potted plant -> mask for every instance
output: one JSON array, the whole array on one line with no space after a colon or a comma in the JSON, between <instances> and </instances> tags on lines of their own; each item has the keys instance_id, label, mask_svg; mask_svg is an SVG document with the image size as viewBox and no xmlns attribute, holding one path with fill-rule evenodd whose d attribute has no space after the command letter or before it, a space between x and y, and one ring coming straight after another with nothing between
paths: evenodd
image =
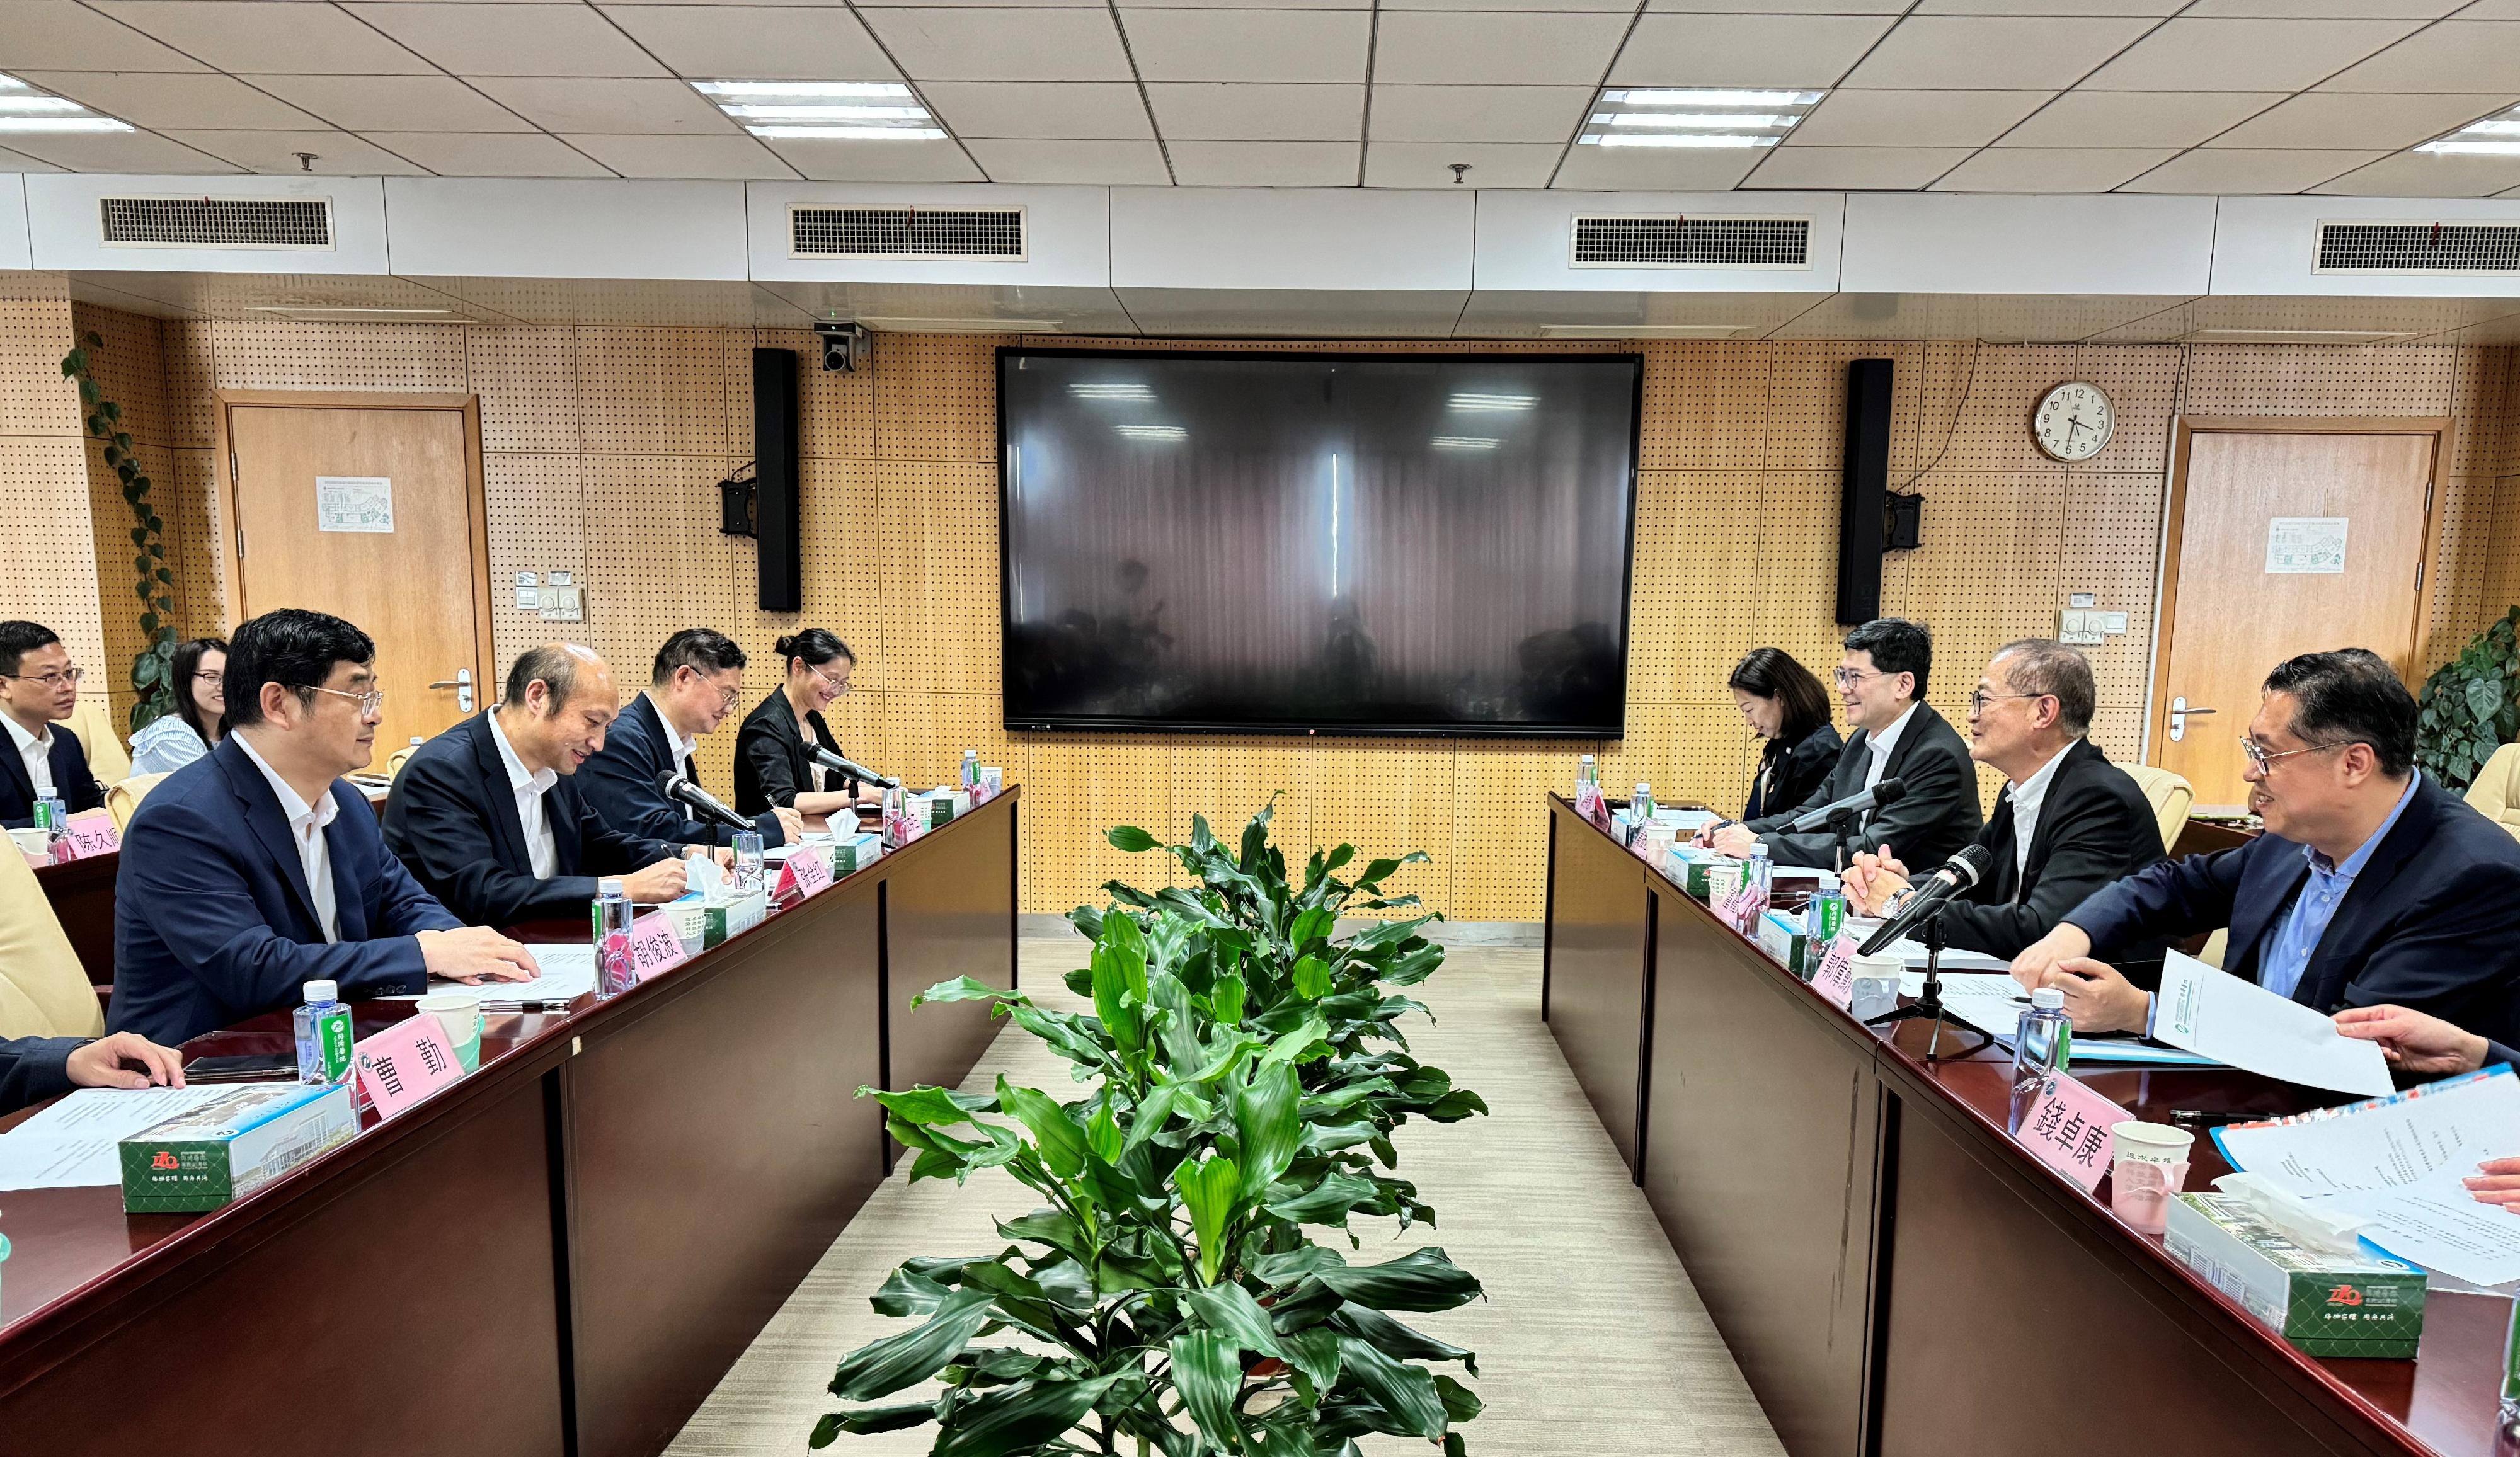
<instances>
[{"instance_id":1,"label":"potted plant","mask_svg":"<svg viewBox=\"0 0 2520 1457\"><path fill-rule=\"evenodd\" d=\"M2417 760L2447 790L2463 791L2498 746L2520 737L2520 655L2515 655L2515 637L2520 635L2520 605L2514 605L2501 618L2477 635L2456 657L2434 672L2424 683L2419 701Z\"/></svg>"}]
</instances>

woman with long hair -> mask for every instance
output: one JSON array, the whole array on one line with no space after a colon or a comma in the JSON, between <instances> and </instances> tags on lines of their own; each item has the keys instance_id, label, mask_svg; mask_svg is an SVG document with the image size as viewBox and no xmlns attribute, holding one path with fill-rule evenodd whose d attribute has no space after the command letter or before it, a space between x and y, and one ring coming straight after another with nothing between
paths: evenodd
<instances>
[{"instance_id":1,"label":"woman with long hair","mask_svg":"<svg viewBox=\"0 0 2520 1457\"><path fill-rule=\"evenodd\" d=\"M1826 779L1844 746L1831 722L1827 696L1818 679L1781 648L1762 647L1751 650L1732 671L1729 683L1737 706L1752 729L1766 740L1742 819L1780 813L1802 805Z\"/></svg>"},{"instance_id":2,"label":"woman with long hair","mask_svg":"<svg viewBox=\"0 0 2520 1457\"><path fill-rule=\"evenodd\" d=\"M206 638L184 641L173 651L171 671L175 710L151 722L131 738L133 774L169 773L207 755L225 733L223 681L228 645L224 639Z\"/></svg>"}]
</instances>

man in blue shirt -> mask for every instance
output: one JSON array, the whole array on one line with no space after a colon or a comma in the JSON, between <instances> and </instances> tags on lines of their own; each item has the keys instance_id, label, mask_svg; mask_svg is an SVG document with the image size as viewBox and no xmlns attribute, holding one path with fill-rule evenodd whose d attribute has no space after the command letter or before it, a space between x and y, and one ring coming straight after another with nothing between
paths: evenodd
<instances>
[{"instance_id":1,"label":"man in blue shirt","mask_svg":"<svg viewBox=\"0 0 2520 1457\"><path fill-rule=\"evenodd\" d=\"M2389 1002L2436 1016L2501 1042L2520 1041L2520 842L2425 777L2413 766L2418 707L2391 666L2367 649L2343 649L2288 659L2267 680L2261 708L2243 740L2251 806L2267 832L2243 847L2158 864L2094 893L2013 961L2013 975L2027 987L2059 986L2078 1031L2140 1031L2150 1025L2153 997L2101 957L2130 943L2228 929L2225 969L2323 1013Z\"/></svg>"}]
</instances>

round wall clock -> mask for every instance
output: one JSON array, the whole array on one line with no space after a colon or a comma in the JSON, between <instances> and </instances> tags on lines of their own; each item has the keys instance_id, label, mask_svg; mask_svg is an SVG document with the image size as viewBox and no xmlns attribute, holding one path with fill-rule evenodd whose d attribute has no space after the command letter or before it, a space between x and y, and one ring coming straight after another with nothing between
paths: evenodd
<instances>
[{"instance_id":1,"label":"round wall clock","mask_svg":"<svg viewBox=\"0 0 2520 1457\"><path fill-rule=\"evenodd\" d=\"M2033 436L2042 451L2053 459L2068 463L2086 461L2095 456L2107 443L2114 429L2114 413L2109 399L2096 385L2082 381L2070 381L2058 384L2046 393L2037 406L2032 419Z\"/></svg>"}]
</instances>

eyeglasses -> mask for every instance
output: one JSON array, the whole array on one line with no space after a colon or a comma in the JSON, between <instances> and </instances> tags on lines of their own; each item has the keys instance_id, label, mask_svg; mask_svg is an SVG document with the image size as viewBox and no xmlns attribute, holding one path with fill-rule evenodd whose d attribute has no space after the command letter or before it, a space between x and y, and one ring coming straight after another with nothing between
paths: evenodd
<instances>
[{"instance_id":1,"label":"eyeglasses","mask_svg":"<svg viewBox=\"0 0 2520 1457\"><path fill-rule=\"evenodd\" d=\"M215 671L197 671L193 676L195 681L207 684L215 684L223 681L223 672Z\"/></svg>"},{"instance_id":2,"label":"eyeglasses","mask_svg":"<svg viewBox=\"0 0 2520 1457\"><path fill-rule=\"evenodd\" d=\"M1832 673L1833 682L1841 688L1849 688L1871 679L1887 676L1884 672L1877 671L1861 673L1841 668Z\"/></svg>"},{"instance_id":3,"label":"eyeglasses","mask_svg":"<svg viewBox=\"0 0 2520 1457\"><path fill-rule=\"evenodd\" d=\"M845 680L835 680L811 663L802 664L829 689L836 696L846 695L852 691L851 683Z\"/></svg>"},{"instance_id":4,"label":"eyeglasses","mask_svg":"<svg viewBox=\"0 0 2520 1457\"><path fill-rule=\"evenodd\" d=\"M382 688L372 688L359 692L316 686L313 691L348 698L357 703L361 718L377 717L381 712L385 697Z\"/></svg>"},{"instance_id":5,"label":"eyeglasses","mask_svg":"<svg viewBox=\"0 0 2520 1457\"><path fill-rule=\"evenodd\" d=\"M2047 694L2026 693L1989 693L1982 689L1973 690L1968 700L1969 710L1972 715L1982 715L1988 704L1995 701L2014 699L2034 699L2050 696Z\"/></svg>"},{"instance_id":6,"label":"eyeglasses","mask_svg":"<svg viewBox=\"0 0 2520 1457\"><path fill-rule=\"evenodd\" d=\"M73 668L65 671L40 675L6 674L0 676L14 681L38 683L49 689L57 690L64 686L76 686L84 678L84 670Z\"/></svg>"},{"instance_id":7,"label":"eyeglasses","mask_svg":"<svg viewBox=\"0 0 2520 1457\"><path fill-rule=\"evenodd\" d=\"M2250 764L2263 776L2273 762L2298 755L2349 747L2353 741L2314 745L2292 750L2269 752L2255 740L2244 735L2239 740L2244 754Z\"/></svg>"}]
</instances>

